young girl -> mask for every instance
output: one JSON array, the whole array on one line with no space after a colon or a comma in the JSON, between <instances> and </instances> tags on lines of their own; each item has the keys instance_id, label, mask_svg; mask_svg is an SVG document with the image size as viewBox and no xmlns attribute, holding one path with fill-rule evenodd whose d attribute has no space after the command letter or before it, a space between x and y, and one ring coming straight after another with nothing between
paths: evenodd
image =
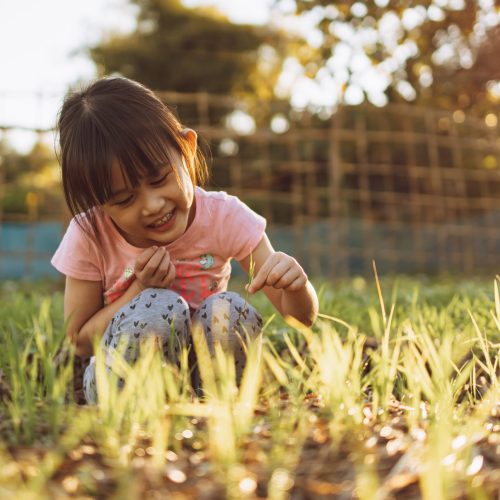
<instances>
[{"instance_id":1,"label":"young girl","mask_svg":"<svg viewBox=\"0 0 500 500\"><path fill-rule=\"evenodd\" d=\"M92 355L93 337L102 337L99 345L107 354L119 348L130 364L138 358L140 341L150 335L161 341L164 355L175 362L181 344L189 343L192 325L201 325L212 353L215 340L234 353L238 378L245 362L240 338L258 336L262 323L259 313L238 294L227 291L233 257L247 273L252 260L255 264L254 277L247 290L250 294L262 289L281 315L290 315L309 326L315 321L318 307L317 295L296 259L273 249L265 233L265 221L237 198L222 192L208 192L199 187L206 176L206 165L197 147L197 136L193 130L183 128L166 106L148 89L136 82L123 78L102 78L81 91L67 94L59 116L60 156L65 197L73 218L51 263L66 276L64 312L68 333L80 357ZM88 403L96 403L95 365L93 356L84 374L84 392ZM106 369L112 369L108 355Z\"/></svg>"}]
</instances>

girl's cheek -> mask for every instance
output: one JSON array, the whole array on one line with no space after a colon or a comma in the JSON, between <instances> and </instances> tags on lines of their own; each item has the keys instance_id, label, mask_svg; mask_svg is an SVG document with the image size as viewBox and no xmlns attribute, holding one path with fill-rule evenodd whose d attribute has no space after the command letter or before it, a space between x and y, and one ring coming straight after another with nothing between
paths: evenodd
<instances>
[{"instance_id":1,"label":"girl's cheek","mask_svg":"<svg viewBox=\"0 0 500 500\"><path fill-rule=\"evenodd\" d=\"M189 207L193 202L194 196L194 187L190 179L186 174L183 179L183 193Z\"/></svg>"}]
</instances>

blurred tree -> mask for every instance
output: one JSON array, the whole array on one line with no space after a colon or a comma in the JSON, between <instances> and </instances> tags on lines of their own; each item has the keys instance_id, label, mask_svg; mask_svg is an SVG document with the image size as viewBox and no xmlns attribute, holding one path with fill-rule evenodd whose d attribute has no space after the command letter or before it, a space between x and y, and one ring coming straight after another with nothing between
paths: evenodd
<instances>
[{"instance_id":1,"label":"blurred tree","mask_svg":"<svg viewBox=\"0 0 500 500\"><path fill-rule=\"evenodd\" d=\"M359 105L365 99L379 105L398 100L422 102L450 109L483 106L491 97L487 91L500 77L500 66L492 56L498 50L500 38L496 27L499 23L498 1L446 0L371 0L366 2L314 0L275 0L276 7L282 10L285 18L301 18L303 27L302 40L293 39L293 58L288 62L297 80L329 95L331 108L342 102Z\"/></svg>"},{"instance_id":2,"label":"blurred tree","mask_svg":"<svg viewBox=\"0 0 500 500\"><path fill-rule=\"evenodd\" d=\"M500 27L496 26L488 30L484 39L474 53L474 59L470 68L463 68L457 65L450 68L435 68L435 75L436 84L429 88L428 99L436 98L439 92L449 97L449 105L466 110L472 109L481 114L491 112L493 107L498 108L500 101L500 61L497 55L500 48Z\"/></svg>"},{"instance_id":3,"label":"blurred tree","mask_svg":"<svg viewBox=\"0 0 500 500\"><path fill-rule=\"evenodd\" d=\"M233 92L256 93L262 98L268 96L279 71L279 64L274 70L268 66L266 78L258 79L253 75L262 68L258 58L263 55L258 49L267 42L269 50L273 50L278 34L266 28L232 24L215 9L193 9L184 7L179 0L130 0L139 7L136 31L128 35L113 36L91 49L91 56L98 67L98 72L102 75L116 72L141 82L155 90L166 90L182 92L206 92L225 95Z\"/></svg>"},{"instance_id":4,"label":"blurred tree","mask_svg":"<svg viewBox=\"0 0 500 500\"><path fill-rule=\"evenodd\" d=\"M7 215L13 214L20 215L27 215L29 211L29 201L37 200L37 214L42 215L60 215L64 205L60 182L59 165L52 149L46 144L42 142L36 142L31 151L26 154L20 153L10 146L7 141L0 141L0 148L1 167L2 188L0 194L0 213Z\"/></svg>"},{"instance_id":5,"label":"blurred tree","mask_svg":"<svg viewBox=\"0 0 500 500\"><path fill-rule=\"evenodd\" d=\"M21 154L11 146L7 140L3 139L0 143L0 155L1 161L0 165L2 172L3 182L6 184L13 182L20 176L29 173L31 166L25 155Z\"/></svg>"}]
</instances>

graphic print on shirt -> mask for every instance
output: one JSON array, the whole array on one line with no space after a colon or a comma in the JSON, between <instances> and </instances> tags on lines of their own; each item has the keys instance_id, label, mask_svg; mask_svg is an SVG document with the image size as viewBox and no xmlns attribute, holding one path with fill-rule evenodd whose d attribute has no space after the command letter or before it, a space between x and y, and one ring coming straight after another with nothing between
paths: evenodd
<instances>
[{"instance_id":1,"label":"graphic print on shirt","mask_svg":"<svg viewBox=\"0 0 500 500\"><path fill-rule=\"evenodd\" d=\"M176 279L172 287L176 291L189 303L201 303L204 299L221 290L221 282L218 278L221 269L217 269L215 258L212 254L207 253L193 259L178 259L175 264L176 268Z\"/></svg>"},{"instance_id":2,"label":"graphic print on shirt","mask_svg":"<svg viewBox=\"0 0 500 500\"><path fill-rule=\"evenodd\" d=\"M125 268L123 272L120 276L114 283L104 294L104 304L106 305L110 304L119 298L130 286L134 280L135 276L133 272L133 264L128 264Z\"/></svg>"},{"instance_id":3,"label":"graphic print on shirt","mask_svg":"<svg viewBox=\"0 0 500 500\"><path fill-rule=\"evenodd\" d=\"M208 269L212 267L214 263L214 257L210 254L204 254L200 256L200 261L199 261L203 268L204 269Z\"/></svg>"},{"instance_id":4,"label":"graphic print on shirt","mask_svg":"<svg viewBox=\"0 0 500 500\"><path fill-rule=\"evenodd\" d=\"M133 267L131 266L127 266L124 271L123 275L124 279L128 280L133 274Z\"/></svg>"},{"instance_id":5,"label":"graphic print on shirt","mask_svg":"<svg viewBox=\"0 0 500 500\"><path fill-rule=\"evenodd\" d=\"M209 254L203 254L198 257L193 259L171 259L176 269L176 277L170 288L177 292L189 302L196 300L200 302L209 296L219 291L221 282L214 276L209 273L200 273L200 271L205 271L214 267L215 259L213 255ZM133 263L129 263L119 277L113 284L104 294L104 303L107 305L113 302L124 294L136 277L133 272Z\"/></svg>"}]
</instances>

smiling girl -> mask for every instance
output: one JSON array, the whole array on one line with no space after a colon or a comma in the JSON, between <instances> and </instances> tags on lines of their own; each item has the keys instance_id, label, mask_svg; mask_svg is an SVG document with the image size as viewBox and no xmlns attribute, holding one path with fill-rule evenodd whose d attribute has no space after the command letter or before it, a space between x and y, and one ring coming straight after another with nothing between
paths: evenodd
<instances>
[{"instance_id":1,"label":"smiling girl","mask_svg":"<svg viewBox=\"0 0 500 500\"><path fill-rule=\"evenodd\" d=\"M273 249L265 232L265 220L238 199L223 192L208 192L199 187L207 177L206 165L197 147L197 135L193 130L184 128L153 92L136 82L123 78L102 78L80 91L68 93L59 115L60 155L65 198L73 217L60 245L52 259L52 264L66 276L64 313L69 335L76 348L76 354L85 357L93 354L93 337L102 337L99 346L107 353L119 349L130 364L139 357L141 340L151 336L158 338L166 358L175 361L182 345L190 345L192 325L201 325L211 352L216 341L235 355L237 378L241 376L245 361L241 338L258 336L262 326L260 314L238 294L227 291L232 258L248 273L252 259L255 264L254 277L248 288L250 294L262 290L280 314L292 316L310 326L317 316L317 296L304 271L294 258ZM96 403L95 360L93 355L84 375L84 392L88 403ZM107 370L113 369L107 356Z\"/></svg>"}]
</instances>

